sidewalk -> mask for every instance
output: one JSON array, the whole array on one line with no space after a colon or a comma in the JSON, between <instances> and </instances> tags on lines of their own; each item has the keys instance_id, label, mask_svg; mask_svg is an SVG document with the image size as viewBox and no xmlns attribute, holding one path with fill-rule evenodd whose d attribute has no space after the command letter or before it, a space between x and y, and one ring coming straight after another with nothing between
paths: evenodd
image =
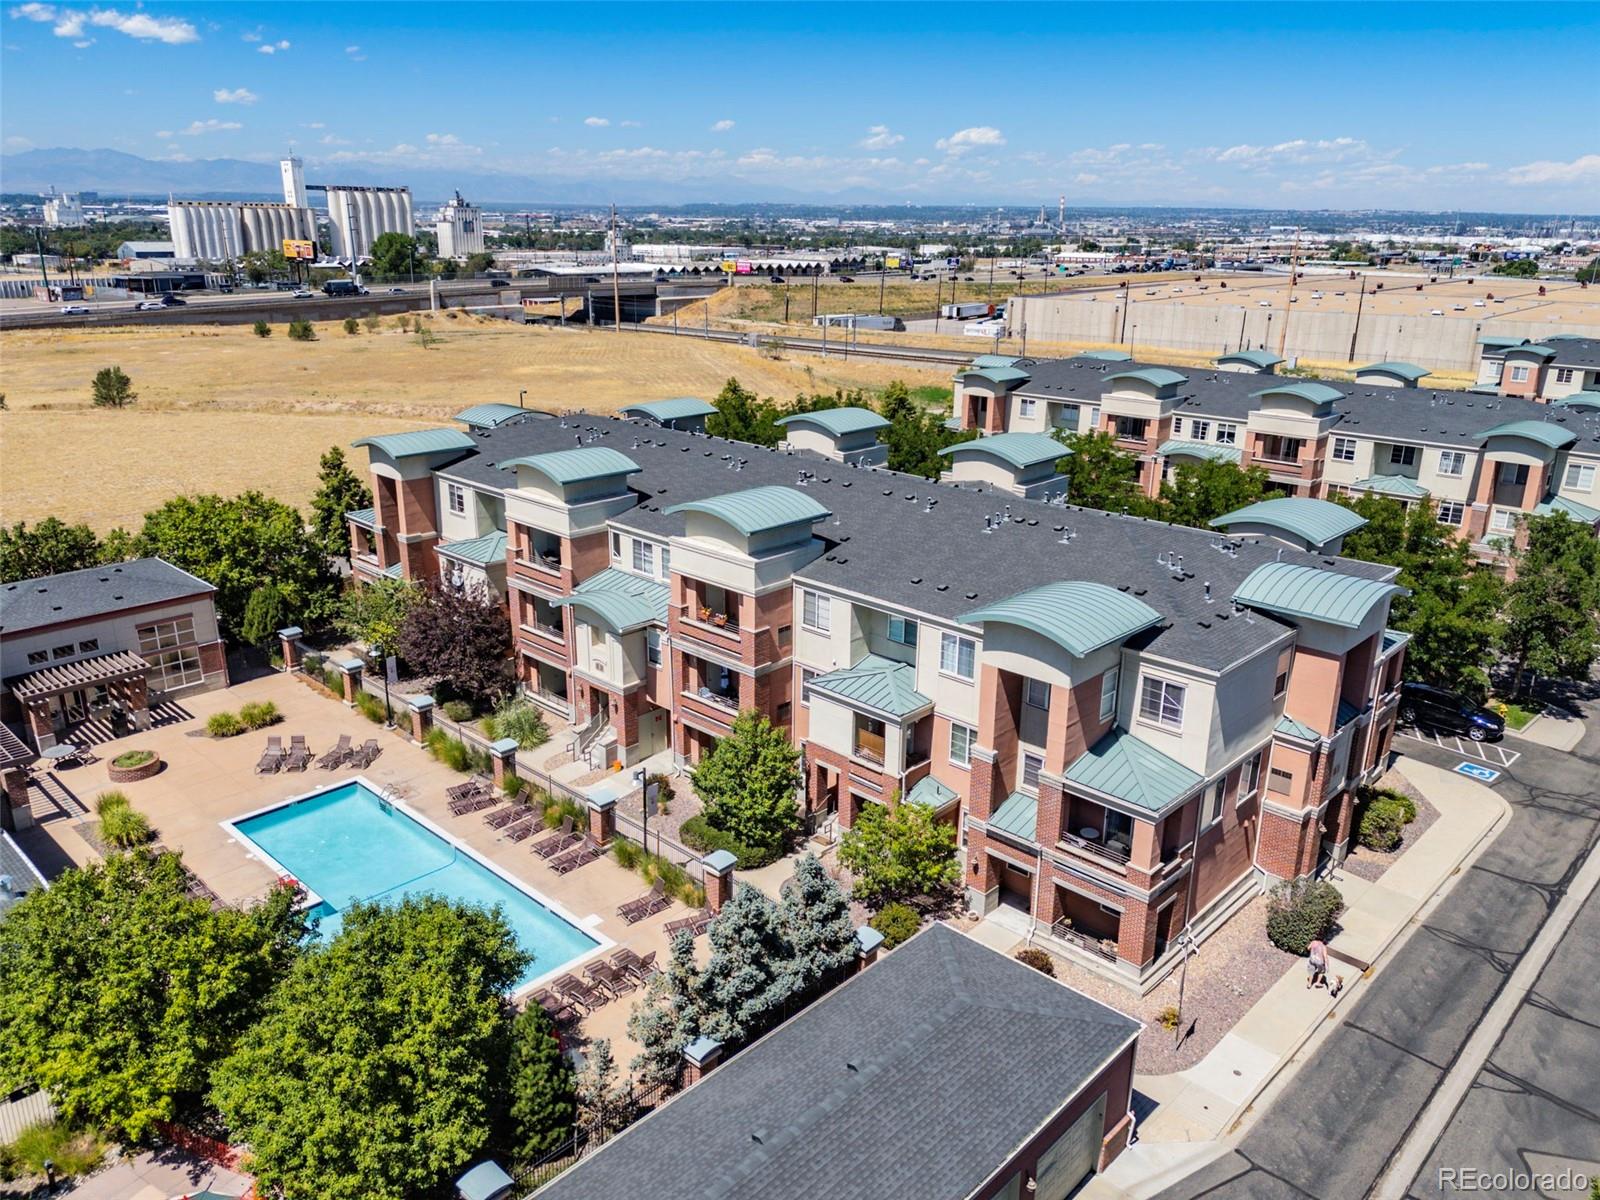
<instances>
[{"instance_id":1,"label":"sidewalk","mask_svg":"<svg viewBox=\"0 0 1600 1200\"><path fill-rule=\"evenodd\" d=\"M1507 736L1519 738L1564 752L1572 752L1587 733L1585 723L1575 716L1561 709L1546 707L1540 715L1536 717L1521 731L1507 729Z\"/></svg>"},{"instance_id":2,"label":"sidewalk","mask_svg":"<svg viewBox=\"0 0 1600 1200\"><path fill-rule=\"evenodd\" d=\"M1404 756L1394 766L1439 812L1439 818L1376 884L1337 871L1332 878L1348 905L1330 942L1330 975L1344 975L1345 988L1335 1001L1325 989L1307 989L1304 965L1298 963L1284 974L1202 1061L1170 1076L1135 1076L1136 1097L1155 1106L1138 1124L1137 1139L1104 1174L1093 1178L1080 1195L1086 1200L1130 1200L1151 1196L1227 1149L1226 1141L1241 1131L1257 1098L1286 1069L1306 1061L1308 1043L1357 992L1388 949L1406 932L1421 909L1443 889L1509 814L1508 805L1485 785Z\"/></svg>"}]
</instances>

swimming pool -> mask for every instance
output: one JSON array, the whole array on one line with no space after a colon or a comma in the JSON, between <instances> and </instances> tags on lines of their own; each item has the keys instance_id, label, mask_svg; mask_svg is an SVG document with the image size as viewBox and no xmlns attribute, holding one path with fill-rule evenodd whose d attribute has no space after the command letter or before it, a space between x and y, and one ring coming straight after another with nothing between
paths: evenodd
<instances>
[{"instance_id":1,"label":"swimming pool","mask_svg":"<svg viewBox=\"0 0 1600 1200\"><path fill-rule=\"evenodd\" d=\"M359 778L223 823L277 872L292 876L311 893L320 937L332 938L341 927L341 915L353 902L395 900L411 895L438 894L457 901L501 908L520 945L535 957L519 985L520 991L607 943L582 929L547 900L522 887L400 803L383 797Z\"/></svg>"}]
</instances>

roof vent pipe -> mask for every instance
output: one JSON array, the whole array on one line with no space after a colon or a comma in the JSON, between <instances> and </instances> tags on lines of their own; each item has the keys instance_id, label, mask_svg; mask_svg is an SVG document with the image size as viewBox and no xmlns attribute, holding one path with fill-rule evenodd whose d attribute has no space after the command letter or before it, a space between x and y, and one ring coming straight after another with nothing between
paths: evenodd
<instances>
[{"instance_id":1,"label":"roof vent pipe","mask_svg":"<svg viewBox=\"0 0 1600 1200\"><path fill-rule=\"evenodd\" d=\"M1207 581L1203 584L1204 592L1204 599L1209 602L1212 598L1211 593L1211 583Z\"/></svg>"}]
</instances>

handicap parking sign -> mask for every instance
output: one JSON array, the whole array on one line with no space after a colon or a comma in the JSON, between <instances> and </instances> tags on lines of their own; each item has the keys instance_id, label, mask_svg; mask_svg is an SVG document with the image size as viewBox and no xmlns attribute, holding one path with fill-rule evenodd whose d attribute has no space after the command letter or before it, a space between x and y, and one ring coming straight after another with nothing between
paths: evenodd
<instances>
[{"instance_id":1,"label":"handicap parking sign","mask_svg":"<svg viewBox=\"0 0 1600 1200\"><path fill-rule=\"evenodd\" d=\"M1468 776L1487 784L1492 784L1500 777L1501 772L1489 768L1475 763L1461 762L1454 768L1455 772Z\"/></svg>"}]
</instances>

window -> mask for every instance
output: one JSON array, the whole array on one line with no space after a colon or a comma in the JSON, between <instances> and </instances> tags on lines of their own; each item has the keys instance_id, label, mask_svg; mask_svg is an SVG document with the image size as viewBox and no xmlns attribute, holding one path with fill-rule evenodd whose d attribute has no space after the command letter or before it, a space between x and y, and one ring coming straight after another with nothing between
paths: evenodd
<instances>
[{"instance_id":1,"label":"window","mask_svg":"<svg viewBox=\"0 0 1600 1200\"><path fill-rule=\"evenodd\" d=\"M1529 377L1529 367L1525 365L1514 365L1511 369L1511 378L1512 382L1526 382Z\"/></svg>"},{"instance_id":2,"label":"window","mask_svg":"<svg viewBox=\"0 0 1600 1200\"><path fill-rule=\"evenodd\" d=\"M194 639L193 618L187 615L173 620L138 627L136 631L140 653L147 657L158 650L170 648Z\"/></svg>"},{"instance_id":3,"label":"window","mask_svg":"<svg viewBox=\"0 0 1600 1200\"><path fill-rule=\"evenodd\" d=\"M1039 777L1043 764L1043 759L1040 755L1028 752L1024 752L1022 756L1022 771L1021 786L1026 789L1037 791L1039 783Z\"/></svg>"},{"instance_id":4,"label":"window","mask_svg":"<svg viewBox=\"0 0 1600 1200\"><path fill-rule=\"evenodd\" d=\"M821 633L829 633L831 629L831 598L809 590L802 590L802 624L804 628Z\"/></svg>"},{"instance_id":5,"label":"window","mask_svg":"<svg viewBox=\"0 0 1600 1200\"><path fill-rule=\"evenodd\" d=\"M1246 764L1237 799L1240 803L1255 795L1259 785L1263 756L1262 752L1258 751Z\"/></svg>"},{"instance_id":6,"label":"window","mask_svg":"<svg viewBox=\"0 0 1600 1200\"><path fill-rule=\"evenodd\" d=\"M1565 472L1563 486L1566 489L1588 492L1593 490L1596 474L1596 466L1587 464L1569 463Z\"/></svg>"},{"instance_id":7,"label":"window","mask_svg":"<svg viewBox=\"0 0 1600 1200\"><path fill-rule=\"evenodd\" d=\"M36 651L30 651L27 656L27 664L32 665L46 664L49 660L49 652L46 650L38 650Z\"/></svg>"},{"instance_id":8,"label":"window","mask_svg":"<svg viewBox=\"0 0 1600 1200\"><path fill-rule=\"evenodd\" d=\"M1182 437L1183 427L1183 418L1174 416L1172 424L1172 437L1177 438Z\"/></svg>"},{"instance_id":9,"label":"window","mask_svg":"<svg viewBox=\"0 0 1600 1200\"><path fill-rule=\"evenodd\" d=\"M78 652L82 654L89 654L97 652L99 648L98 639L88 639L78 642Z\"/></svg>"},{"instance_id":10,"label":"window","mask_svg":"<svg viewBox=\"0 0 1600 1200\"><path fill-rule=\"evenodd\" d=\"M792 706L790 702L785 701L777 705L775 711L775 723L781 726L787 726L792 721Z\"/></svg>"},{"instance_id":11,"label":"window","mask_svg":"<svg viewBox=\"0 0 1600 1200\"><path fill-rule=\"evenodd\" d=\"M1108 721L1114 718L1117 706L1120 667L1112 667L1102 675L1102 679L1099 710L1099 720Z\"/></svg>"},{"instance_id":12,"label":"window","mask_svg":"<svg viewBox=\"0 0 1600 1200\"><path fill-rule=\"evenodd\" d=\"M975 664L975 644L971 639L945 632L941 635L940 672L970 681L974 676Z\"/></svg>"},{"instance_id":13,"label":"window","mask_svg":"<svg viewBox=\"0 0 1600 1200\"><path fill-rule=\"evenodd\" d=\"M1078 430L1079 424L1080 411L1077 406L1069 405L1061 405L1051 407L1052 417L1052 422L1055 427L1074 432Z\"/></svg>"},{"instance_id":14,"label":"window","mask_svg":"<svg viewBox=\"0 0 1600 1200\"><path fill-rule=\"evenodd\" d=\"M1163 726L1176 729L1182 727L1185 687L1169 681L1147 676L1143 681L1140 708L1140 715L1143 720Z\"/></svg>"},{"instance_id":15,"label":"window","mask_svg":"<svg viewBox=\"0 0 1600 1200\"><path fill-rule=\"evenodd\" d=\"M53 659L58 660L64 659L72 657L77 652L74 643L68 643L53 648L51 652Z\"/></svg>"},{"instance_id":16,"label":"window","mask_svg":"<svg viewBox=\"0 0 1600 1200\"><path fill-rule=\"evenodd\" d=\"M1101 412L1099 405L1094 405L1089 408L1088 429L1092 431L1098 429L1100 424Z\"/></svg>"},{"instance_id":17,"label":"window","mask_svg":"<svg viewBox=\"0 0 1600 1200\"><path fill-rule=\"evenodd\" d=\"M809 691L809 683L820 673L812 668L801 667L800 672L800 702L802 707L809 707L810 702Z\"/></svg>"},{"instance_id":18,"label":"window","mask_svg":"<svg viewBox=\"0 0 1600 1200\"><path fill-rule=\"evenodd\" d=\"M151 666L151 677L161 690L168 690L200 683L203 679L198 650L192 646L147 656Z\"/></svg>"},{"instance_id":19,"label":"window","mask_svg":"<svg viewBox=\"0 0 1600 1200\"><path fill-rule=\"evenodd\" d=\"M663 580L669 578L670 572L670 549L662 546L660 557L660 576Z\"/></svg>"},{"instance_id":20,"label":"window","mask_svg":"<svg viewBox=\"0 0 1600 1200\"><path fill-rule=\"evenodd\" d=\"M1201 442L1208 441L1211 423L1205 420L1191 420L1190 425L1190 440Z\"/></svg>"},{"instance_id":21,"label":"window","mask_svg":"<svg viewBox=\"0 0 1600 1200\"><path fill-rule=\"evenodd\" d=\"M634 538L632 542L632 563L634 570L647 575L654 575L654 545Z\"/></svg>"},{"instance_id":22,"label":"window","mask_svg":"<svg viewBox=\"0 0 1600 1200\"><path fill-rule=\"evenodd\" d=\"M647 657L648 663L652 666L660 666L662 662L661 643L661 631L654 628L648 628L646 632Z\"/></svg>"},{"instance_id":23,"label":"window","mask_svg":"<svg viewBox=\"0 0 1600 1200\"><path fill-rule=\"evenodd\" d=\"M1439 474L1443 476L1459 477L1464 474L1466 459L1465 453L1460 451L1445 451L1440 453Z\"/></svg>"},{"instance_id":24,"label":"window","mask_svg":"<svg viewBox=\"0 0 1600 1200\"><path fill-rule=\"evenodd\" d=\"M780 648L787 648L791 645L792 639L792 626L787 623L778 627L777 634L777 641Z\"/></svg>"},{"instance_id":25,"label":"window","mask_svg":"<svg viewBox=\"0 0 1600 1200\"><path fill-rule=\"evenodd\" d=\"M1147 423L1146 419L1122 416L1116 416L1115 421L1115 432L1117 437L1126 439L1139 440L1145 439Z\"/></svg>"},{"instance_id":26,"label":"window","mask_svg":"<svg viewBox=\"0 0 1600 1200\"><path fill-rule=\"evenodd\" d=\"M1504 509L1494 509L1491 514L1490 527L1497 532L1508 533L1514 532L1516 527L1517 514L1514 510Z\"/></svg>"},{"instance_id":27,"label":"window","mask_svg":"<svg viewBox=\"0 0 1600 1200\"><path fill-rule=\"evenodd\" d=\"M1268 792L1280 795L1287 795L1291 793L1293 781L1293 777L1290 772L1277 768L1270 768L1268 776Z\"/></svg>"},{"instance_id":28,"label":"window","mask_svg":"<svg viewBox=\"0 0 1600 1200\"><path fill-rule=\"evenodd\" d=\"M1033 419L1036 415L1037 400L1033 398L1025 397L1019 397L1018 416L1023 419Z\"/></svg>"},{"instance_id":29,"label":"window","mask_svg":"<svg viewBox=\"0 0 1600 1200\"><path fill-rule=\"evenodd\" d=\"M622 543L620 534L616 532L612 532L610 536L611 544L611 555L613 559L620 560L622 556Z\"/></svg>"},{"instance_id":30,"label":"window","mask_svg":"<svg viewBox=\"0 0 1600 1200\"><path fill-rule=\"evenodd\" d=\"M1556 371L1556 382L1561 383L1570 383L1573 378L1574 372L1572 368L1558 368Z\"/></svg>"},{"instance_id":31,"label":"window","mask_svg":"<svg viewBox=\"0 0 1600 1200\"><path fill-rule=\"evenodd\" d=\"M969 727L963 725L952 723L950 733L949 761L952 765L964 767L969 766L971 759L971 750L976 738L976 731Z\"/></svg>"},{"instance_id":32,"label":"window","mask_svg":"<svg viewBox=\"0 0 1600 1200\"><path fill-rule=\"evenodd\" d=\"M1518 464L1507 462L1503 462L1498 465L1497 476L1497 485L1524 486L1528 480L1529 468L1527 464Z\"/></svg>"},{"instance_id":33,"label":"window","mask_svg":"<svg viewBox=\"0 0 1600 1200\"><path fill-rule=\"evenodd\" d=\"M1274 699L1280 698L1286 693L1289 676L1289 667L1287 663L1282 666L1275 679L1273 695Z\"/></svg>"},{"instance_id":34,"label":"window","mask_svg":"<svg viewBox=\"0 0 1600 1200\"><path fill-rule=\"evenodd\" d=\"M463 514L465 510L465 502L464 489L456 484L447 484L447 494L449 510L456 514Z\"/></svg>"},{"instance_id":35,"label":"window","mask_svg":"<svg viewBox=\"0 0 1600 1200\"><path fill-rule=\"evenodd\" d=\"M1205 820L1207 825L1213 824L1220 819L1226 794L1226 778L1218 780L1212 790Z\"/></svg>"},{"instance_id":36,"label":"window","mask_svg":"<svg viewBox=\"0 0 1600 1200\"><path fill-rule=\"evenodd\" d=\"M1304 439L1270 435L1261 435L1259 443L1260 449L1258 457L1269 460L1290 463L1298 463Z\"/></svg>"},{"instance_id":37,"label":"window","mask_svg":"<svg viewBox=\"0 0 1600 1200\"><path fill-rule=\"evenodd\" d=\"M1237 443L1237 426L1232 424L1218 423L1216 431L1216 440L1219 444L1232 445Z\"/></svg>"},{"instance_id":38,"label":"window","mask_svg":"<svg viewBox=\"0 0 1600 1200\"><path fill-rule=\"evenodd\" d=\"M1336 437L1333 442L1333 451L1332 456L1335 461L1346 462L1354 462L1356 455L1356 442L1354 438Z\"/></svg>"},{"instance_id":39,"label":"window","mask_svg":"<svg viewBox=\"0 0 1600 1200\"><path fill-rule=\"evenodd\" d=\"M1415 466L1416 459L1416 446L1392 445L1390 451L1390 464L1395 465L1401 465L1407 467Z\"/></svg>"},{"instance_id":40,"label":"window","mask_svg":"<svg viewBox=\"0 0 1600 1200\"><path fill-rule=\"evenodd\" d=\"M1464 504L1460 502L1443 501L1439 503L1436 514L1437 522L1442 525L1457 526L1461 524L1464 514Z\"/></svg>"},{"instance_id":41,"label":"window","mask_svg":"<svg viewBox=\"0 0 1600 1200\"><path fill-rule=\"evenodd\" d=\"M1025 701L1029 706L1047 711L1049 707L1050 691L1050 684L1029 677L1026 681L1025 694Z\"/></svg>"},{"instance_id":42,"label":"window","mask_svg":"<svg viewBox=\"0 0 1600 1200\"><path fill-rule=\"evenodd\" d=\"M888 640L897 644L912 647L917 645L917 622L901 617L891 616L888 622Z\"/></svg>"}]
</instances>

